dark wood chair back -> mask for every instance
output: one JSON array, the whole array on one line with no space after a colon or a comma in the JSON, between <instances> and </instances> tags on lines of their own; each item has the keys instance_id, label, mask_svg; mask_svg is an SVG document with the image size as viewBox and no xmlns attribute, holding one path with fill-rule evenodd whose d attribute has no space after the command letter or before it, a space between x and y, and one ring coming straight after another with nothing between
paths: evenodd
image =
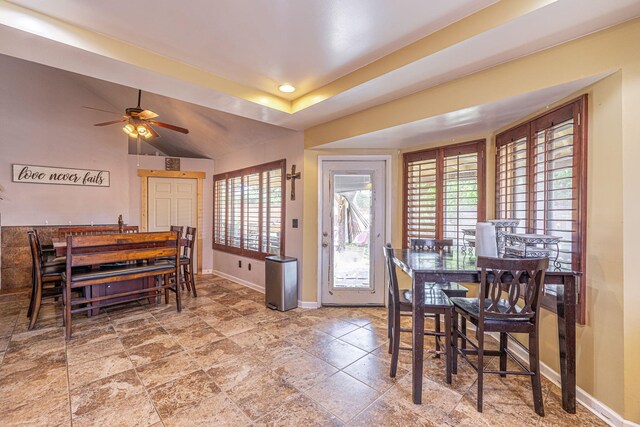
<instances>
[{"instance_id":1,"label":"dark wood chair back","mask_svg":"<svg viewBox=\"0 0 640 427\"><path fill-rule=\"evenodd\" d=\"M65 238L69 236L91 235L115 234L120 233L120 225L99 225L97 226L84 226L64 227L58 228L58 237ZM139 233L139 227L137 226L126 225L122 227L122 233Z\"/></svg>"},{"instance_id":2,"label":"dark wood chair back","mask_svg":"<svg viewBox=\"0 0 640 427\"><path fill-rule=\"evenodd\" d=\"M485 304L479 303L479 317L480 323L487 317L506 320L511 319L536 319L539 298L544 282L545 272L548 267L549 258L530 258L526 259L478 257L477 265L481 270L481 277L479 297L485 295ZM520 307L518 303L522 297L524 305Z\"/></svg>"},{"instance_id":3,"label":"dark wood chair back","mask_svg":"<svg viewBox=\"0 0 640 427\"><path fill-rule=\"evenodd\" d=\"M387 243L384 247L385 264L387 275L387 282L390 296L391 300L388 304L393 304L394 306L398 306L400 302L399 290L397 276L395 266L393 260L393 249L390 243Z\"/></svg>"},{"instance_id":4,"label":"dark wood chair back","mask_svg":"<svg viewBox=\"0 0 640 427\"><path fill-rule=\"evenodd\" d=\"M184 238L186 240L186 244L183 250L183 256L184 256L190 259L193 257L194 246L196 237L196 228L187 226Z\"/></svg>"},{"instance_id":5,"label":"dark wood chair back","mask_svg":"<svg viewBox=\"0 0 640 427\"><path fill-rule=\"evenodd\" d=\"M182 237L184 230L184 226L176 226L172 225L171 227L170 225L170 231L172 231L177 232L179 237Z\"/></svg>"},{"instance_id":6,"label":"dark wood chair back","mask_svg":"<svg viewBox=\"0 0 640 427\"><path fill-rule=\"evenodd\" d=\"M449 239L443 239L417 238L415 239L411 239L411 249L418 251L442 252L443 251L450 252L453 245L453 240Z\"/></svg>"},{"instance_id":7,"label":"dark wood chair back","mask_svg":"<svg viewBox=\"0 0 640 427\"><path fill-rule=\"evenodd\" d=\"M35 280L41 276L43 267L43 258L42 253L40 249L40 244L36 232L33 230L27 232L28 236L31 253L32 261L32 268L33 280Z\"/></svg>"}]
</instances>

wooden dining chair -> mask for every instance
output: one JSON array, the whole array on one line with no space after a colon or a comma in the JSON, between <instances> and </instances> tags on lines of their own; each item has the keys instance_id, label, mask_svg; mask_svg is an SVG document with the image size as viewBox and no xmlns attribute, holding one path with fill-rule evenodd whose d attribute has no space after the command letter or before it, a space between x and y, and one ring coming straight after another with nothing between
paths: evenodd
<instances>
[{"instance_id":1,"label":"wooden dining chair","mask_svg":"<svg viewBox=\"0 0 640 427\"><path fill-rule=\"evenodd\" d=\"M188 291L193 293L193 297L197 297L196 284L195 282L193 261L194 259L194 248L196 236L196 227L186 227L184 238L186 240L186 244L183 248L183 252L180 257L181 276L182 276L181 284L182 286L186 285Z\"/></svg>"},{"instance_id":2,"label":"wooden dining chair","mask_svg":"<svg viewBox=\"0 0 640 427\"><path fill-rule=\"evenodd\" d=\"M454 317L454 326L459 314L475 325L477 329L477 339L475 343L462 331L454 330L454 344L459 334L472 348L457 348L454 357L454 373L457 368L457 356L462 355L478 373L477 410L482 413L483 399L483 377L485 373L498 374L504 377L508 375L529 375L531 379L535 412L544 417L544 411L539 364L539 302L546 270L549 262L547 258L536 258L522 259L477 257L477 265L481 270L481 278L478 298L450 298L455 306ZM529 334L529 368L525 367L507 348L508 336L512 333ZM500 333L500 350L485 350L485 333ZM499 370L487 369L484 364L484 356L500 356ZM507 357L511 358L522 370L507 371ZM468 354L477 355L477 366L469 359Z\"/></svg>"},{"instance_id":3,"label":"wooden dining chair","mask_svg":"<svg viewBox=\"0 0 640 427\"><path fill-rule=\"evenodd\" d=\"M401 316L412 316L412 290L399 291L397 277L393 259L393 249L389 243L384 248L385 262L390 300L389 301L389 321L390 331L389 352L392 356L391 358L390 377L396 377L398 360L400 350L412 351L412 347L400 347L400 333L407 332L413 332L413 329L401 328ZM446 382L451 384L453 354L452 337L452 325L453 305L445 293L438 289L425 289L425 315L444 315L445 321L444 331L435 331L425 330L424 334L429 336L444 337L445 341L444 350L436 350L436 354L445 354L446 360Z\"/></svg>"},{"instance_id":4,"label":"wooden dining chair","mask_svg":"<svg viewBox=\"0 0 640 427\"><path fill-rule=\"evenodd\" d=\"M184 230L184 226L177 226L173 225L171 226L170 227L170 231L179 233L178 234L178 236L180 239L183 235Z\"/></svg>"},{"instance_id":5,"label":"wooden dining chair","mask_svg":"<svg viewBox=\"0 0 640 427\"><path fill-rule=\"evenodd\" d=\"M30 319L29 328L30 330L34 328L38 318L41 305L43 300L48 299L56 299L62 296L61 275L67 264L58 262L50 263L44 262L44 256L36 232L32 230L27 232L30 246L32 261L32 289L29 308L27 314Z\"/></svg>"},{"instance_id":6,"label":"wooden dining chair","mask_svg":"<svg viewBox=\"0 0 640 427\"><path fill-rule=\"evenodd\" d=\"M420 238L418 239L411 239L411 248L416 251L435 252L442 254L450 254L453 246L453 239L442 239ZM442 283L430 283L426 286L433 287L437 287L443 291L450 297L466 297L468 289L458 283L452 282L444 282ZM435 322L435 332L441 332L441 320L440 315L433 315L427 317L433 317ZM439 351L441 346L440 340L436 338L436 351ZM464 331L466 331L466 321L463 317L461 326ZM439 357L438 353L435 357Z\"/></svg>"}]
</instances>

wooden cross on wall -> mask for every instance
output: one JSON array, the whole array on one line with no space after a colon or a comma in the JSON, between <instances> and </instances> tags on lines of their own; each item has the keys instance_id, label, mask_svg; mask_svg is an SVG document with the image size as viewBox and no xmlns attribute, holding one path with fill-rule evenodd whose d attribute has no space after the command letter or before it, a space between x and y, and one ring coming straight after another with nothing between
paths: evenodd
<instances>
[{"instance_id":1,"label":"wooden cross on wall","mask_svg":"<svg viewBox=\"0 0 640 427\"><path fill-rule=\"evenodd\" d=\"M295 180L297 179L301 179L301 173L299 172L296 173L296 166L294 163L291 168L291 173L286 174L286 179L291 181L291 200L294 201L295 199Z\"/></svg>"}]
</instances>

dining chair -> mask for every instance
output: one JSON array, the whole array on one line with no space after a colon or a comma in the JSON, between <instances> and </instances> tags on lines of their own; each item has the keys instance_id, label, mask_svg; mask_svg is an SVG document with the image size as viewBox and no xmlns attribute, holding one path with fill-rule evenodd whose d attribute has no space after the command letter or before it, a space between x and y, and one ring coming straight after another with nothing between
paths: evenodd
<instances>
[{"instance_id":1,"label":"dining chair","mask_svg":"<svg viewBox=\"0 0 640 427\"><path fill-rule=\"evenodd\" d=\"M179 233L178 234L178 237L181 238L183 234L184 228L184 226L177 226L173 225L171 226L170 227L170 231Z\"/></svg>"},{"instance_id":2,"label":"dining chair","mask_svg":"<svg viewBox=\"0 0 640 427\"><path fill-rule=\"evenodd\" d=\"M486 373L502 375L529 375L531 379L535 412L544 417L544 412L539 363L539 302L546 270L548 266L548 258L531 258L525 259L507 258L477 257L477 266L482 270L478 298L450 298L455 307L453 323L457 325L458 314L476 325L477 337L475 344L462 330L454 329L453 342L457 344L459 334L472 348L456 348L453 360L453 371L456 372L458 355L462 355L477 372L477 410L482 413L483 401L483 377ZM508 336L512 333L529 334L529 366L527 369L508 349ZM500 350L485 350L485 333L500 333ZM499 370L485 369L484 356L500 356ZM520 371L507 371L507 357L511 358L521 369ZM477 366L468 358L469 354L477 356Z\"/></svg>"},{"instance_id":3,"label":"dining chair","mask_svg":"<svg viewBox=\"0 0 640 427\"><path fill-rule=\"evenodd\" d=\"M453 246L453 239L442 239L420 238L418 239L411 239L411 248L416 251L435 252L442 254L446 253L450 254ZM437 287L446 293L449 297L454 296L458 297L459 296L466 297L467 290L468 289L457 283L453 282L446 282L442 283L430 283L426 286L433 287ZM441 320L440 315L432 315L435 322L435 332L441 332ZM439 339L436 339L436 352L440 351L441 344ZM462 327L466 332L466 323L465 319L462 319ZM437 353L435 357L439 357L439 353Z\"/></svg>"},{"instance_id":4,"label":"dining chair","mask_svg":"<svg viewBox=\"0 0 640 427\"><path fill-rule=\"evenodd\" d=\"M29 330L34 328L38 318L41 305L44 299L56 299L62 296L61 275L67 264L59 262L48 263L44 262L44 256L36 232L32 230L27 232L30 246L32 261L32 289L29 308L27 314L30 319Z\"/></svg>"},{"instance_id":5,"label":"dining chair","mask_svg":"<svg viewBox=\"0 0 640 427\"><path fill-rule=\"evenodd\" d=\"M398 360L400 350L412 350L412 347L400 347L400 333L413 332L412 328L401 328L401 316L412 316L412 290L406 290L400 291L393 259L393 249L389 243L384 246L385 264L390 298L389 303L389 352L391 356L390 377L396 377ZM446 358L446 382L451 383L453 351L452 340L452 325L453 305L444 292L435 288L425 288L425 315L444 315L445 321L444 331L435 331L425 330L424 334L429 336L444 337L445 341L444 351L436 349L436 354L444 353Z\"/></svg>"},{"instance_id":6,"label":"dining chair","mask_svg":"<svg viewBox=\"0 0 640 427\"><path fill-rule=\"evenodd\" d=\"M187 226L184 237L186 244L184 245L183 252L180 257L181 277L182 275L181 285L187 284L186 285L188 291L193 293L193 297L197 297L196 285L193 272L194 270L193 264L194 256L194 247L196 236L196 228Z\"/></svg>"}]
</instances>

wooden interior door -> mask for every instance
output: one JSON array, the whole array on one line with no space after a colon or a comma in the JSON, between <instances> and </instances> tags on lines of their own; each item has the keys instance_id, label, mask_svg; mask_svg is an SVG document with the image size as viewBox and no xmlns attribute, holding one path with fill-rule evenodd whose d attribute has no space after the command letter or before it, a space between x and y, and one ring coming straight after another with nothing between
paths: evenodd
<instances>
[{"instance_id":1,"label":"wooden interior door","mask_svg":"<svg viewBox=\"0 0 640 427\"><path fill-rule=\"evenodd\" d=\"M197 193L197 179L185 178L168 178L148 177L148 217L147 231L168 231L172 225L197 227L197 208L198 204ZM193 263L197 266L197 258ZM194 256L198 251L194 250Z\"/></svg>"}]
</instances>

